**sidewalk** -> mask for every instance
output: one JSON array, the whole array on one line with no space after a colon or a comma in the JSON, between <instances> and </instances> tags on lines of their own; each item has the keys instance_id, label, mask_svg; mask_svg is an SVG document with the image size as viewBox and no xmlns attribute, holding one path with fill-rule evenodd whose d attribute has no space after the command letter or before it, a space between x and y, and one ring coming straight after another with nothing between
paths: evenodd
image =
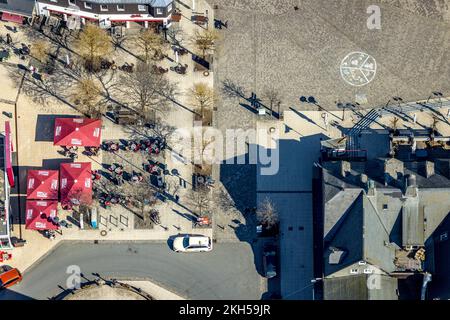
<instances>
[{"instance_id":1,"label":"sidewalk","mask_svg":"<svg viewBox=\"0 0 450 320\"><path fill-rule=\"evenodd\" d=\"M152 281L126 281L120 280L120 282L130 285L134 287L139 288L146 292L156 300L187 300L183 297L164 288L158 285Z\"/></svg>"}]
</instances>

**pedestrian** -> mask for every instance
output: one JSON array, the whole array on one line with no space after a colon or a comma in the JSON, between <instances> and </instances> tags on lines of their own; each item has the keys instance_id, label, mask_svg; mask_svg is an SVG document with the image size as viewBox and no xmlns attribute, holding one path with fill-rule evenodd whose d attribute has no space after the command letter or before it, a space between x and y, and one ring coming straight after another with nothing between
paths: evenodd
<instances>
[{"instance_id":1,"label":"pedestrian","mask_svg":"<svg viewBox=\"0 0 450 320\"><path fill-rule=\"evenodd\" d=\"M447 119L449 119L450 117L450 107L447 112Z\"/></svg>"},{"instance_id":2,"label":"pedestrian","mask_svg":"<svg viewBox=\"0 0 450 320\"><path fill-rule=\"evenodd\" d=\"M413 118L413 123L416 124L417 120L417 115L418 114L414 113Z\"/></svg>"}]
</instances>

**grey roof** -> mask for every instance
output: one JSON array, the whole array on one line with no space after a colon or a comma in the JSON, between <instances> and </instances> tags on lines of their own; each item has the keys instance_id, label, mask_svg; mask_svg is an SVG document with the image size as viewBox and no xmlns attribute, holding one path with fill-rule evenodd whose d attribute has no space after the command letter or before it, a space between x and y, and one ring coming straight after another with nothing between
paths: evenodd
<instances>
[{"instance_id":1,"label":"grey roof","mask_svg":"<svg viewBox=\"0 0 450 320\"><path fill-rule=\"evenodd\" d=\"M385 225L383 219L381 218L371 202L363 192L358 197L347 211L335 224L325 237L324 240L325 245L324 252L324 275L328 276L344 268L360 261L365 261L381 269L386 272L391 272L395 270L394 260L395 256L395 247L386 245L390 243L390 232ZM333 248L339 248L346 251L346 255L341 260L339 264L330 263L330 255L333 254Z\"/></svg>"},{"instance_id":2,"label":"grey roof","mask_svg":"<svg viewBox=\"0 0 450 320\"><path fill-rule=\"evenodd\" d=\"M419 200L416 198L407 198L402 209L402 244L405 246L424 246L424 215L423 208L419 208Z\"/></svg>"},{"instance_id":3,"label":"grey roof","mask_svg":"<svg viewBox=\"0 0 450 320\"><path fill-rule=\"evenodd\" d=\"M396 291L398 287L398 283L397 279L383 275L378 275L380 282L379 281L380 286L371 288L367 285L369 280L369 275L363 274L353 275L334 278L330 278L324 279L324 299L327 300L397 300L398 298Z\"/></svg>"},{"instance_id":4,"label":"grey roof","mask_svg":"<svg viewBox=\"0 0 450 320\"><path fill-rule=\"evenodd\" d=\"M386 158L376 158L361 162L350 162L351 168L346 177L341 176L340 172L339 161L327 162L323 163L324 171L323 177L325 201L329 200L344 188L363 188L364 184L361 181L361 174L364 174L374 181L377 188L382 189L390 189L394 188L401 189L403 185L402 177L413 174L416 176L416 183L419 188L450 188L450 159L433 159L435 170L435 174L426 178L425 169L426 161L417 161L403 162L403 173L399 174L398 179L391 178L386 186L385 181L386 177L384 169Z\"/></svg>"},{"instance_id":5,"label":"grey roof","mask_svg":"<svg viewBox=\"0 0 450 320\"><path fill-rule=\"evenodd\" d=\"M29 17L31 17L34 8L35 2L34 0L8 0L7 3L0 2L0 11L6 11L10 13L22 15Z\"/></svg>"},{"instance_id":6,"label":"grey roof","mask_svg":"<svg viewBox=\"0 0 450 320\"><path fill-rule=\"evenodd\" d=\"M172 0L88 0L93 3L104 4L118 3L119 4L145 4L150 5L154 7L166 7L174 1Z\"/></svg>"}]
</instances>

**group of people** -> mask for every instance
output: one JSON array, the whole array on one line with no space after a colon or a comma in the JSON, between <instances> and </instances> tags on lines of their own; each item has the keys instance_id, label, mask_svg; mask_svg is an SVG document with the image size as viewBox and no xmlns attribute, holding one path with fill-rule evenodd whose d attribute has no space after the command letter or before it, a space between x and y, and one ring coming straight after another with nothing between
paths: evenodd
<instances>
[{"instance_id":1,"label":"group of people","mask_svg":"<svg viewBox=\"0 0 450 320\"><path fill-rule=\"evenodd\" d=\"M109 152L114 152L119 151L119 143L111 141L107 141L102 144L103 149Z\"/></svg>"},{"instance_id":2,"label":"group of people","mask_svg":"<svg viewBox=\"0 0 450 320\"><path fill-rule=\"evenodd\" d=\"M84 153L89 156L97 156L99 151L99 148L97 147L85 147L85 149Z\"/></svg>"},{"instance_id":3,"label":"group of people","mask_svg":"<svg viewBox=\"0 0 450 320\"><path fill-rule=\"evenodd\" d=\"M159 138L149 138L151 139L147 139L138 141L131 141L125 146L125 150L133 151L134 152L140 152L138 151L144 152L148 154L159 154L162 148L163 149L164 148L164 144L162 140Z\"/></svg>"},{"instance_id":4,"label":"group of people","mask_svg":"<svg viewBox=\"0 0 450 320\"><path fill-rule=\"evenodd\" d=\"M78 153L77 155L78 147L76 146L72 146L68 147L64 146L63 149L64 156L69 157L74 160L78 158Z\"/></svg>"},{"instance_id":5,"label":"group of people","mask_svg":"<svg viewBox=\"0 0 450 320\"><path fill-rule=\"evenodd\" d=\"M123 166L118 164L113 163L108 169L110 172L112 180L115 184L120 186L121 185L124 183L123 175L124 173Z\"/></svg>"},{"instance_id":6,"label":"group of people","mask_svg":"<svg viewBox=\"0 0 450 320\"><path fill-rule=\"evenodd\" d=\"M154 154L158 155L165 147L164 141L161 138L157 137L155 138L151 138L145 139L138 141L133 140L125 142L122 148L124 151L141 152L148 154ZM104 142L102 146L104 150L111 152L118 152L121 148L120 143L112 141L108 141Z\"/></svg>"},{"instance_id":7,"label":"group of people","mask_svg":"<svg viewBox=\"0 0 450 320\"><path fill-rule=\"evenodd\" d=\"M101 192L99 196L99 201L102 206L107 209L111 208L111 206L117 204L121 204L125 206L129 206L131 203L131 199L129 196L121 195L122 194L109 193Z\"/></svg>"}]
</instances>

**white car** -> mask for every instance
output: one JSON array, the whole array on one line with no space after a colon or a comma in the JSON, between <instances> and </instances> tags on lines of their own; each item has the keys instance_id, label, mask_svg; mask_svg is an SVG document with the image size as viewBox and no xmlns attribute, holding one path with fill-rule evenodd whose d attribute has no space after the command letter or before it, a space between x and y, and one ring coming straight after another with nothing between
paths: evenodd
<instances>
[{"instance_id":1,"label":"white car","mask_svg":"<svg viewBox=\"0 0 450 320\"><path fill-rule=\"evenodd\" d=\"M206 252L212 250L212 239L206 236L190 235L182 235L184 236L179 236L174 239L173 244L173 248L175 252Z\"/></svg>"}]
</instances>

